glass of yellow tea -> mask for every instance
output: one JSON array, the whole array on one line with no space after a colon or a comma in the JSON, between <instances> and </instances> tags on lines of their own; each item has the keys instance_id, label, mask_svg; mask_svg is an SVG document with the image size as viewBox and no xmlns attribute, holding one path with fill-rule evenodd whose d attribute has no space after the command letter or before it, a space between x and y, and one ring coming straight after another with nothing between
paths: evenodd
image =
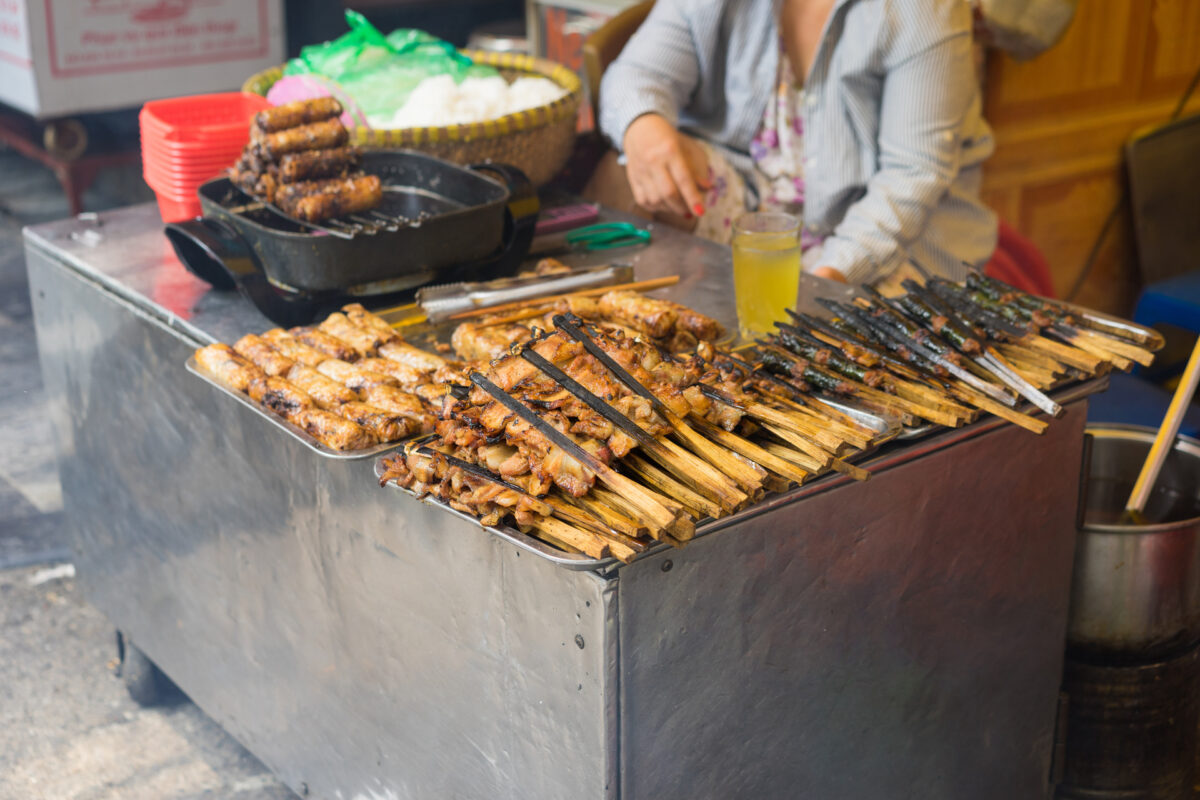
<instances>
[{"instance_id":1,"label":"glass of yellow tea","mask_svg":"<svg viewBox=\"0 0 1200 800\"><path fill-rule=\"evenodd\" d=\"M773 331L774 322L786 318L785 308L795 307L801 270L800 223L798 218L787 213L747 213L735 220L732 241L734 280L739 331L744 340Z\"/></svg>"}]
</instances>

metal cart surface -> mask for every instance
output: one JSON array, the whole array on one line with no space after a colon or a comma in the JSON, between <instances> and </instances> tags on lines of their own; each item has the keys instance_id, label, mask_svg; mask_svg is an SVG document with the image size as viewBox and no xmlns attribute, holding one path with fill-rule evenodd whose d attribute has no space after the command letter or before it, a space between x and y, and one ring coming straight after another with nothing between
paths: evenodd
<instances>
[{"instance_id":1,"label":"metal cart surface","mask_svg":"<svg viewBox=\"0 0 1200 800\"><path fill-rule=\"evenodd\" d=\"M314 452L262 415L185 371L184 362L198 345L272 327L237 295L209 290L174 261L153 207L141 206L27 229L27 254L39 344L80 578L90 599L199 705L298 792L320 798L621 798L994 798L1002 800L1048 796L1071 569L1086 397L1103 383L1094 381L1059 394L1067 413L1039 437L991 419L914 442L892 444L872 459L874 478L861 485L833 475L702 527L687 548L655 550L629 565L555 563L447 509L377 485L371 459L331 459ZM654 244L633 255L639 278L681 274L669 296L730 321L733 297L727 249L656 227Z\"/></svg>"}]
</instances>

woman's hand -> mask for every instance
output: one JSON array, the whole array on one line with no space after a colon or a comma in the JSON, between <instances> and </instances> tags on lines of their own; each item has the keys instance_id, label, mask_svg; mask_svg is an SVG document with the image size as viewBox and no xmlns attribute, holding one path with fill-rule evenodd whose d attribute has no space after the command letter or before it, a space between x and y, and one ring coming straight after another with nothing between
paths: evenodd
<instances>
[{"instance_id":1,"label":"woman's hand","mask_svg":"<svg viewBox=\"0 0 1200 800\"><path fill-rule=\"evenodd\" d=\"M704 214L704 190L709 189L707 156L701 146L694 140L678 131L662 115L644 114L629 125L623 138L627 175L636 203L645 210L657 213L671 213L686 219Z\"/></svg>"},{"instance_id":2,"label":"woman's hand","mask_svg":"<svg viewBox=\"0 0 1200 800\"><path fill-rule=\"evenodd\" d=\"M833 267L823 266L815 268L812 272L814 276L831 280L842 283L846 283L847 279L843 273Z\"/></svg>"}]
</instances>

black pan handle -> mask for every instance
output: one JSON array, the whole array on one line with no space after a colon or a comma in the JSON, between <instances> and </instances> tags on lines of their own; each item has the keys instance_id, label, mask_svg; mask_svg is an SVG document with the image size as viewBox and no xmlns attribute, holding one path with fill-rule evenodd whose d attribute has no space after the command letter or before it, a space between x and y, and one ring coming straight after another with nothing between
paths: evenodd
<instances>
[{"instance_id":1,"label":"black pan handle","mask_svg":"<svg viewBox=\"0 0 1200 800\"><path fill-rule=\"evenodd\" d=\"M468 166L472 171L490 171L499 176L510 190L506 208L505 245L489 267L489 277L501 277L515 274L528 254L533 238L540 211L540 200L533 184L521 170L508 164L489 161Z\"/></svg>"},{"instance_id":2,"label":"black pan handle","mask_svg":"<svg viewBox=\"0 0 1200 800\"><path fill-rule=\"evenodd\" d=\"M468 168L474 171L489 171L498 175L509 190L508 208L514 223L519 225L522 220L529 217L536 218L540 211L540 203L536 189L523 171L511 165L490 161L472 164Z\"/></svg>"},{"instance_id":3,"label":"black pan handle","mask_svg":"<svg viewBox=\"0 0 1200 800\"><path fill-rule=\"evenodd\" d=\"M242 237L230 227L216 220L200 217L186 221L170 223L165 226L164 232L179 259L188 271L220 290L232 290L237 288L236 277L259 272L254 255Z\"/></svg>"}]
</instances>

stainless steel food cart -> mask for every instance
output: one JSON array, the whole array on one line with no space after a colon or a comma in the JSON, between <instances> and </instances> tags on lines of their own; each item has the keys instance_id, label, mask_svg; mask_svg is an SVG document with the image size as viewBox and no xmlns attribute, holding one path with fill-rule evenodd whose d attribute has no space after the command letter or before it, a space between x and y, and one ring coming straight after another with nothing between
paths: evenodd
<instances>
[{"instance_id":1,"label":"stainless steel food cart","mask_svg":"<svg viewBox=\"0 0 1200 800\"><path fill-rule=\"evenodd\" d=\"M1088 383L1059 394L1067 412L1040 437L992 419L879 451L866 484L829 476L702 527L686 549L656 549L628 565L567 557L375 482L373 459L330 458L314 452L268 417L184 370L195 347L271 326L238 295L209 290L174 261L153 208L144 206L30 228L25 236L39 344L80 578L90 599L204 709L299 793L321 798L894 798L1034 798L1048 795L1074 540L1074 520ZM655 243L632 256L640 279L679 272L670 296L729 321L733 315L728 250L667 230L655 230Z\"/></svg>"}]
</instances>

